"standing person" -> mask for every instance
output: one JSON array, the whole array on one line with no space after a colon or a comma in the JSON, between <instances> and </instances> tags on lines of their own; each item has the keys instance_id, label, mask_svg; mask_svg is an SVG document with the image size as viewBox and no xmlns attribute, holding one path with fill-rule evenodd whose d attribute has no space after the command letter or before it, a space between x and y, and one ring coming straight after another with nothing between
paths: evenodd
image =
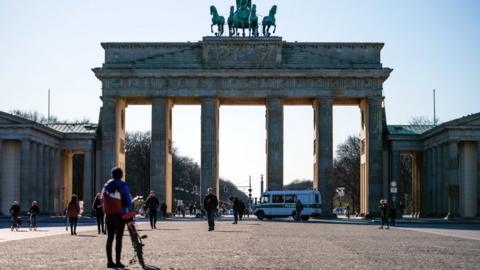
<instances>
[{"instance_id":1,"label":"standing person","mask_svg":"<svg viewBox=\"0 0 480 270\"><path fill-rule=\"evenodd\" d=\"M33 201L29 211L28 213L30 216L30 226L29 230L31 231L32 230L36 231L37 229L37 216L40 212L40 210L37 201Z\"/></svg>"},{"instance_id":2,"label":"standing person","mask_svg":"<svg viewBox=\"0 0 480 270\"><path fill-rule=\"evenodd\" d=\"M387 201L383 199L379 201L381 202L380 203L379 207L381 212L381 227L379 227L379 229L383 229L384 225L388 226L385 228L388 229L389 229L388 212L388 208Z\"/></svg>"},{"instance_id":3,"label":"standing person","mask_svg":"<svg viewBox=\"0 0 480 270\"><path fill-rule=\"evenodd\" d=\"M162 212L162 216L165 218L167 218L167 206L165 202L163 203L162 204L160 208L161 212Z\"/></svg>"},{"instance_id":4,"label":"standing person","mask_svg":"<svg viewBox=\"0 0 480 270\"><path fill-rule=\"evenodd\" d=\"M214 221L214 215L216 210L218 206L218 200L216 196L213 192L213 188L208 188L208 194L204 199L204 207L207 212L207 217L208 221L209 231L213 231L215 226Z\"/></svg>"},{"instance_id":5,"label":"standing person","mask_svg":"<svg viewBox=\"0 0 480 270\"><path fill-rule=\"evenodd\" d=\"M390 226L395 226L396 210L395 203L393 203L391 204L390 213Z\"/></svg>"},{"instance_id":6,"label":"standing person","mask_svg":"<svg viewBox=\"0 0 480 270\"><path fill-rule=\"evenodd\" d=\"M236 224L238 223L239 213L239 206L238 199L235 197L231 196L230 199L231 203L232 201L232 206L234 218L234 222L231 224Z\"/></svg>"},{"instance_id":7,"label":"standing person","mask_svg":"<svg viewBox=\"0 0 480 270\"><path fill-rule=\"evenodd\" d=\"M245 213L245 209L246 209L245 205L243 201L238 199L238 197L235 199L238 200L239 206L239 210L238 208L239 214L239 220L242 221L243 217L243 216Z\"/></svg>"},{"instance_id":8,"label":"standing person","mask_svg":"<svg viewBox=\"0 0 480 270\"><path fill-rule=\"evenodd\" d=\"M346 210L347 219L349 220L350 218L350 205L347 205Z\"/></svg>"},{"instance_id":9,"label":"standing person","mask_svg":"<svg viewBox=\"0 0 480 270\"><path fill-rule=\"evenodd\" d=\"M67 210L67 214L69 221L70 225L70 229L71 235L77 235L76 232L77 223L78 219L78 216L80 212L80 207L77 195L73 193L71 200L68 205Z\"/></svg>"},{"instance_id":10,"label":"standing person","mask_svg":"<svg viewBox=\"0 0 480 270\"><path fill-rule=\"evenodd\" d=\"M157 198L156 197L156 193L152 190L149 195L149 196L145 202L145 206L149 213L149 217L150 221L151 229L156 229L157 215L157 210L160 204Z\"/></svg>"},{"instance_id":11,"label":"standing person","mask_svg":"<svg viewBox=\"0 0 480 270\"><path fill-rule=\"evenodd\" d=\"M100 233L106 234L105 226L104 221L103 201L102 198L101 193L97 193L95 199L94 198L93 208L97 223L98 234L102 234Z\"/></svg>"},{"instance_id":12,"label":"standing person","mask_svg":"<svg viewBox=\"0 0 480 270\"><path fill-rule=\"evenodd\" d=\"M9 212L11 215L11 231L13 231L15 229L17 231L19 230L18 226L19 228L18 220L20 212L20 206L18 203L18 201L13 201L11 208L10 207Z\"/></svg>"},{"instance_id":13,"label":"standing person","mask_svg":"<svg viewBox=\"0 0 480 270\"><path fill-rule=\"evenodd\" d=\"M302 212L304 207L303 208L303 204L302 204L300 199L298 199L295 206L296 211L295 212L295 219L296 221L300 221Z\"/></svg>"},{"instance_id":14,"label":"standing person","mask_svg":"<svg viewBox=\"0 0 480 270\"><path fill-rule=\"evenodd\" d=\"M128 213L129 209L132 205L132 201L128 186L124 180L122 180L123 172L121 168L116 167L112 169L112 178L104 186L102 194L103 198L104 211L106 215L107 237L106 247L107 263L107 268L123 268L125 267L121 262L122 240L125 227L125 222L121 215ZM114 264L112 254L112 247L114 238L116 242L115 252L116 250L116 260Z\"/></svg>"},{"instance_id":15,"label":"standing person","mask_svg":"<svg viewBox=\"0 0 480 270\"><path fill-rule=\"evenodd\" d=\"M404 210L404 205L402 201L400 201L399 208L399 215L400 213L399 217L400 219L403 218Z\"/></svg>"}]
</instances>

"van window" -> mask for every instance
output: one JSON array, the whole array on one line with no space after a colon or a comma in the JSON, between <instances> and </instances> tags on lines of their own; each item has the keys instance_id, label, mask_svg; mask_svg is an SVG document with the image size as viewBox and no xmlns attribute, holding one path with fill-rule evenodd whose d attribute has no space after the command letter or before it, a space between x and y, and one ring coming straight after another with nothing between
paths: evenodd
<instances>
[{"instance_id":1,"label":"van window","mask_svg":"<svg viewBox=\"0 0 480 270\"><path fill-rule=\"evenodd\" d=\"M268 195L264 195L263 197L262 195L261 202L263 204L265 204L270 202L270 196Z\"/></svg>"},{"instance_id":2,"label":"van window","mask_svg":"<svg viewBox=\"0 0 480 270\"><path fill-rule=\"evenodd\" d=\"M272 203L282 203L284 202L284 198L283 195L272 195Z\"/></svg>"},{"instance_id":3,"label":"van window","mask_svg":"<svg viewBox=\"0 0 480 270\"><path fill-rule=\"evenodd\" d=\"M318 205L319 201L319 195L317 194L315 194L315 203L317 203Z\"/></svg>"},{"instance_id":4,"label":"van window","mask_svg":"<svg viewBox=\"0 0 480 270\"><path fill-rule=\"evenodd\" d=\"M285 203L295 203L296 201L296 195L285 195Z\"/></svg>"}]
</instances>

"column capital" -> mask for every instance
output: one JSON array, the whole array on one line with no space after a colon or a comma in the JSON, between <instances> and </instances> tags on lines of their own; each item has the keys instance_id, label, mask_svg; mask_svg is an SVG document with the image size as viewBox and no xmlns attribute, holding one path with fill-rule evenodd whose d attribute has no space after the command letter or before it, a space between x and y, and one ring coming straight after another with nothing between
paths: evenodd
<instances>
[{"instance_id":1,"label":"column capital","mask_svg":"<svg viewBox=\"0 0 480 270\"><path fill-rule=\"evenodd\" d=\"M381 96L370 96L365 98L368 103L382 103L384 101L385 97Z\"/></svg>"},{"instance_id":2,"label":"column capital","mask_svg":"<svg viewBox=\"0 0 480 270\"><path fill-rule=\"evenodd\" d=\"M330 104L333 104L333 100L335 100L331 97L325 97L317 96L316 98L315 96L314 103Z\"/></svg>"}]
</instances>

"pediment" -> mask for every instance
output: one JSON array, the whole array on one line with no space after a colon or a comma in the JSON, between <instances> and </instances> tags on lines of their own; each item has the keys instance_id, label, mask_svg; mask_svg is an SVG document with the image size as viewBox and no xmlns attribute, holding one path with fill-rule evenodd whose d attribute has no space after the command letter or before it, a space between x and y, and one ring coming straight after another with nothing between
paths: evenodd
<instances>
[{"instance_id":1,"label":"pediment","mask_svg":"<svg viewBox=\"0 0 480 270\"><path fill-rule=\"evenodd\" d=\"M24 124L29 124L33 123L31 121L14 115L0 111L0 125L5 125Z\"/></svg>"},{"instance_id":2,"label":"pediment","mask_svg":"<svg viewBox=\"0 0 480 270\"><path fill-rule=\"evenodd\" d=\"M480 113L476 113L474 114L468 115L454 120L446 123L445 124L449 126L479 126L480 128Z\"/></svg>"}]
</instances>

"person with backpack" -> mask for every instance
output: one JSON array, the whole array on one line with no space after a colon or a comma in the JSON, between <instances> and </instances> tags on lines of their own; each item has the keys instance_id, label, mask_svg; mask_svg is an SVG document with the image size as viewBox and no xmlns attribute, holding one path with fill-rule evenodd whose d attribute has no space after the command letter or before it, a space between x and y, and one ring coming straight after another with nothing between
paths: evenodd
<instances>
[{"instance_id":1,"label":"person with backpack","mask_svg":"<svg viewBox=\"0 0 480 270\"><path fill-rule=\"evenodd\" d=\"M132 198L127 183L122 179L123 175L123 172L121 168L116 167L111 170L112 177L104 186L102 193L104 211L106 215L107 237L106 247L107 263L107 268L123 268L125 267L121 262L122 240L126 222L122 217L123 215L128 213L129 209L132 205ZM116 254L115 263L112 257L112 248L114 238L116 242L115 250Z\"/></svg>"},{"instance_id":2,"label":"person with backpack","mask_svg":"<svg viewBox=\"0 0 480 270\"><path fill-rule=\"evenodd\" d=\"M157 215L157 208L158 210L160 204L158 199L157 199L155 191L151 190L149 196L145 202L145 208L148 212L149 217L150 221L151 229L156 229Z\"/></svg>"},{"instance_id":3,"label":"person with backpack","mask_svg":"<svg viewBox=\"0 0 480 270\"><path fill-rule=\"evenodd\" d=\"M93 207L93 211L97 221L97 228L98 234L102 234L100 233L106 234L104 219L103 202L101 193L97 193L94 200Z\"/></svg>"},{"instance_id":4,"label":"person with backpack","mask_svg":"<svg viewBox=\"0 0 480 270\"><path fill-rule=\"evenodd\" d=\"M209 229L208 231L213 231L215 226L214 221L214 215L218 206L218 200L214 192L213 188L208 188L208 194L204 199L204 207L207 213L207 217Z\"/></svg>"},{"instance_id":5,"label":"person with backpack","mask_svg":"<svg viewBox=\"0 0 480 270\"><path fill-rule=\"evenodd\" d=\"M19 203L18 205L18 201L13 201L11 208L10 207L9 212L11 215L11 230L12 232L15 228L16 231L19 231L19 217L20 211L21 209Z\"/></svg>"},{"instance_id":6,"label":"person with backpack","mask_svg":"<svg viewBox=\"0 0 480 270\"><path fill-rule=\"evenodd\" d=\"M40 212L40 210L37 201L33 201L29 211L28 213L30 216L30 226L29 230L32 231L32 230L36 231L37 229L37 216Z\"/></svg>"},{"instance_id":7,"label":"person with backpack","mask_svg":"<svg viewBox=\"0 0 480 270\"><path fill-rule=\"evenodd\" d=\"M67 214L69 221L70 225L70 229L71 235L77 235L76 233L76 229L78 220L78 216L80 212L80 207L77 195L73 193L71 200L68 205L67 210Z\"/></svg>"}]
</instances>

